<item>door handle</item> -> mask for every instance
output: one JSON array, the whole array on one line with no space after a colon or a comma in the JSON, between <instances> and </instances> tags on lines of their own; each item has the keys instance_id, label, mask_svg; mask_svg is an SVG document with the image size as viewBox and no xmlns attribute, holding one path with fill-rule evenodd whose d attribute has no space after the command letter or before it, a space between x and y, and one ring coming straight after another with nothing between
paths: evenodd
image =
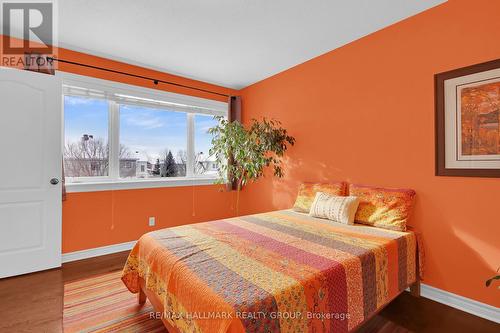
<instances>
[{"instance_id":1,"label":"door handle","mask_svg":"<svg viewBox=\"0 0 500 333\"><path fill-rule=\"evenodd\" d=\"M50 184L53 185L57 185L59 183L59 179L55 178L53 178L50 180Z\"/></svg>"}]
</instances>

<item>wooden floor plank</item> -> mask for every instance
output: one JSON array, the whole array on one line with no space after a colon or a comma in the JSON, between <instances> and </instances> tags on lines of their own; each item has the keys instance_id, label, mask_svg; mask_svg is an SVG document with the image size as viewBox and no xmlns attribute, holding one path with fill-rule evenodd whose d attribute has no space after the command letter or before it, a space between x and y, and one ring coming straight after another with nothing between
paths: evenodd
<instances>
[{"instance_id":1,"label":"wooden floor plank","mask_svg":"<svg viewBox=\"0 0 500 333\"><path fill-rule=\"evenodd\" d=\"M62 268L13 277L0 280L0 332L37 332L58 333L62 331L63 287L65 282L122 269L128 255L127 251L118 253L64 264ZM424 298L416 298L407 293L403 293L377 315L360 328L358 332L398 333L411 332L472 332L495 333L499 331L499 325L464 312Z\"/></svg>"}]
</instances>

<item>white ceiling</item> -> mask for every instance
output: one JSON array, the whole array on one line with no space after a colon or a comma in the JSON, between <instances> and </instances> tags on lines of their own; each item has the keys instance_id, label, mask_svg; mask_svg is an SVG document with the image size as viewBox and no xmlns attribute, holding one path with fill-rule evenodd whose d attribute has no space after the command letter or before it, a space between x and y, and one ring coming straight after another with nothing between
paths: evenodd
<instances>
[{"instance_id":1,"label":"white ceiling","mask_svg":"<svg viewBox=\"0 0 500 333\"><path fill-rule=\"evenodd\" d=\"M59 46L81 51L233 88L242 88L350 42L445 1L441 0L179 0L151 0L147 1L117 0L60 0L58 20Z\"/></svg>"}]
</instances>

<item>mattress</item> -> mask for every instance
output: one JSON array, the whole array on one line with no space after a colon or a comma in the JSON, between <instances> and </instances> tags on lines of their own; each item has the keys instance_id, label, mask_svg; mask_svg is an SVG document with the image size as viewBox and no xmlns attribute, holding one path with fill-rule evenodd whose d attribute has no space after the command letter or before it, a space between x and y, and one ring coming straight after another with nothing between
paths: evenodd
<instances>
[{"instance_id":1,"label":"mattress","mask_svg":"<svg viewBox=\"0 0 500 333\"><path fill-rule=\"evenodd\" d=\"M416 280L416 258L417 243L415 233L394 231L361 225L344 225L288 210L265 213L168 228L148 233L141 237L131 252L123 270L122 280L131 292L136 293L140 291L140 279L144 280L147 289L155 294L163 306L161 316L181 332L227 332L231 326L231 331L252 332L347 332L371 316Z\"/></svg>"}]
</instances>

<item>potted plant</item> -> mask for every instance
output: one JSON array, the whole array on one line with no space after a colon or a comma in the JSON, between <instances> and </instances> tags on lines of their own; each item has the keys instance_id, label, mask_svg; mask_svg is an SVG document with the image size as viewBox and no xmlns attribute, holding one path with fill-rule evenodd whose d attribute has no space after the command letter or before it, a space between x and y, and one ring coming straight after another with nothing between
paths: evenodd
<instances>
[{"instance_id":1,"label":"potted plant","mask_svg":"<svg viewBox=\"0 0 500 333\"><path fill-rule=\"evenodd\" d=\"M218 121L218 125L208 130L212 137L212 147L209 152L211 156L215 156L219 172L219 183L229 183L237 191L236 208L236 214L239 215L239 200L241 188L251 181L255 181L263 176L265 168L272 167L276 177L283 178L282 159L289 145L294 146L295 138L289 135L286 129L282 128L280 122L273 119L269 120L265 118L261 120L252 119L251 123L247 128L239 122L231 122L222 117L215 117Z\"/></svg>"}]
</instances>

